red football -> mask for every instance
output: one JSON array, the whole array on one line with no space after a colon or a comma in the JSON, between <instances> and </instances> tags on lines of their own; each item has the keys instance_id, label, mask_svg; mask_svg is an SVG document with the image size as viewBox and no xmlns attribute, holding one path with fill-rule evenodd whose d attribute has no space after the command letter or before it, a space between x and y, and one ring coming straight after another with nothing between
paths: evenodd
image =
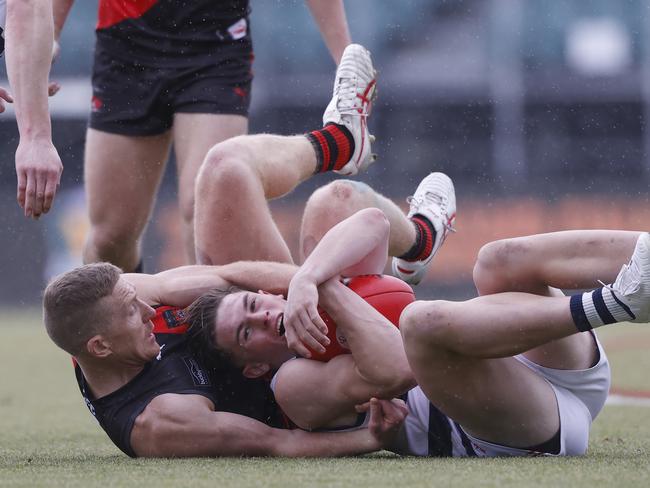
<instances>
[{"instance_id":1,"label":"red football","mask_svg":"<svg viewBox=\"0 0 650 488\"><path fill-rule=\"evenodd\" d=\"M350 279L346 281L347 286L354 291L398 328L401 313L407 305L416 300L412 288L406 283L399 279L389 275L362 275ZM312 359L325 362L338 355L350 352L344 335L337 331L337 325L326 312L319 308L320 315L328 327L328 336L331 342L324 353L319 353L312 351Z\"/></svg>"}]
</instances>

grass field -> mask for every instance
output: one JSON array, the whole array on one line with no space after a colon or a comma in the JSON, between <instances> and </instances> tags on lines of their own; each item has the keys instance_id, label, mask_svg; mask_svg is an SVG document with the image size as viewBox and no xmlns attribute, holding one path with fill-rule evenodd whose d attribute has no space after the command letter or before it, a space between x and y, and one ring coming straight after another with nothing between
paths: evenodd
<instances>
[{"instance_id":1,"label":"grass field","mask_svg":"<svg viewBox=\"0 0 650 488\"><path fill-rule=\"evenodd\" d=\"M650 407L608 405L593 426L590 451L586 457L557 459L433 459L401 458L384 453L364 457L329 460L246 459L131 460L113 446L86 409L76 387L69 358L50 343L40 324L38 313L10 313L4 311L0 320L0 356L2 360L2 379L0 383L0 486L132 486L150 484L156 487L208 486L213 487L345 487L414 487L427 486L516 487L520 488L554 486L589 487L597 486L650 487ZM650 391L650 326L613 326L601 334L613 366L613 386L621 389Z\"/></svg>"}]
</instances>

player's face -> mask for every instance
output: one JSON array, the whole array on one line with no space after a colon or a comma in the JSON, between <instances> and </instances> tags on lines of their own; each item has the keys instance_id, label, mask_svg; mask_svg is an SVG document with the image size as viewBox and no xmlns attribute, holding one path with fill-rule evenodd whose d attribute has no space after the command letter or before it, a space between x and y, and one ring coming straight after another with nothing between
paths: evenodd
<instances>
[{"instance_id":1,"label":"player's face","mask_svg":"<svg viewBox=\"0 0 650 488\"><path fill-rule=\"evenodd\" d=\"M243 291L228 295L222 301L217 311L217 320L215 326L215 340L219 348L229 353L238 365L244 365L252 363L267 363L273 368L277 368L287 360L293 357L293 353L288 349L284 332L283 319L286 302L281 296Z\"/></svg>"},{"instance_id":2,"label":"player's face","mask_svg":"<svg viewBox=\"0 0 650 488\"><path fill-rule=\"evenodd\" d=\"M122 278L120 278L114 289L112 297L114 305L114 311L113 322L109 331L106 336L115 357L125 362L137 364L150 361L158 355L160 348L153 333L153 325L150 319L155 315L154 309L137 297L134 286Z\"/></svg>"}]
</instances>

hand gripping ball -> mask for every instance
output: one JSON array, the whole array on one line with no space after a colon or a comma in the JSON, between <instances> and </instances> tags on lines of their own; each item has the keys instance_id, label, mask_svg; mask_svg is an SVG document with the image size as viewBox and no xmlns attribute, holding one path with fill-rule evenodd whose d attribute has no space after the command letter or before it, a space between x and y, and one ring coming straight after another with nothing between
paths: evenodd
<instances>
[{"instance_id":1,"label":"hand gripping ball","mask_svg":"<svg viewBox=\"0 0 650 488\"><path fill-rule=\"evenodd\" d=\"M407 305L416 300L412 288L406 283L399 279L389 275L362 275L345 280L346 285L372 306L397 327L399 327L399 319L402 312ZM325 362L336 356L350 352L346 339L343 333L337 330L336 324L326 311L319 307L320 315L328 327L328 337L331 342L324 353L318 353L310 349L312 359Z\"/></svg>"}]
</instances>

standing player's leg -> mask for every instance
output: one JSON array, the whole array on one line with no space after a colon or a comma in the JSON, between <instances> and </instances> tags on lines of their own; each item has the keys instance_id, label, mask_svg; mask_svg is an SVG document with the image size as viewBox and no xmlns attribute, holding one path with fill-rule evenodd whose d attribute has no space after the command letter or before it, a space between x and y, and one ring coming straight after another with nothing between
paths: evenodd
<instances>
[{"instance_id":1,"label":"standing player's leg","mask_svg":"<svg viewBox=\"0 0 650 488\"><path fill-rule=\"evenodd\" d=\"M83 253L84 262L109 261L128 272L136 270L141 262L140 240L152 210L156 194L167 159L170 140L169 132L154 136L133 137L110 133L90 128L87 132L84 162L84 179L89 211L90 229Z\"/></svg>"},{"instance_id":2,"label":"standing player's leg","mask_svg":"<svg viewBox=\"0 0 650 488\"><path fill-rule=\"evenodd\" d=\"M209 150L216 144L236 136L244 134L248 131L248 119L242 115L199 113L178 113L174 115L173 138L177 163L179 208L182 221L182 231L188 263L195 262L194 226L195 188L196 179L199 169Z\"/></svg>"},{"instance_id":3,"label":"standing player's leg","mask_svg":"<svg viewBox=\"0 0 650 488\"><path fill-rule=\"evenodd\" d=\"M419 281L447 235L446 222L453 222L456 213L454 185L444 173L431 173L420 182L413 197L408 198L412 207L407 215L391 200L383 196L364 183L347 180L333 182L315 191L308 201L304 213L301 230L300 244L301 260L308 256L325 233L339 222L362 209L376 207L383 211L390 224L389 247L388 251L390 256L414 257L420 264L418 271ZM406 281L413 282L405 279L403 275L397 274Z\"/></svg>"},{"instance_id":4,"label":"standing player's leg","mask_svg":"<svg viewBox=\"0 0 650 488\"><path fill-rule=\"evenodd\" d=\"M584 321L575 310L575 301L587 304L588 300L583 294L573 297L536 295L517 291L485 295L466 302L416 302L404 311L400 324L409 361L418 383L429 399L445 413L461 424L468 433L479 439L511 447L528 448L545 443L559 432L561 416L573 415L571 424L563 425L565 453L579 454L585 449L589 425L605 399L609 381L605 362L594 357L595 345L589 334L580 334ZM614 281L616 268L629 256L637 234L612 232L600 233L587 232L582 240L579 234L568 233L546 236L535 236L511 243L515 258L508 262L505 242L483 249L477 264L478 275L497 265L497 273L504 272L503 284L476 283L481 287L504 288L507 280L513 279L513 288L518 288L527 280L527 286L547 293L549 284L570 283L574 286L584 286L598 274L605 280ZM639 240L629 267L623 269L610 288L597 290L588 296L602 296L610 292L616 299L606 299L591 308L590 322L597 322L593 316L607 315L614 321L629 320L633 316L622 313L627 309L638 321L650 320L650 236L643 234ZM562 366L570 365L571 370L547 370L568 380L566 386L573 389L568 398L582 402L580 409L565 408L566 399L559 400L560 390L513 356L546 344L548 348L576 335L587 339L572 344L572 349L560 347L567 356ZM530 268L532 277L517 278L517 262ZM524 264L516 256L523 248L528 249ZM582 378L595 383L587 385L568 385ZM604 371L589 373L596 360ZM547 244L559 254L557 261L545 248ZM550 263L547 270L539 260L543 255ZM587 252L587 256L577 255L576 250ZM542 275L554 283L543 283Z\"/></svg>"}]
</instances>

